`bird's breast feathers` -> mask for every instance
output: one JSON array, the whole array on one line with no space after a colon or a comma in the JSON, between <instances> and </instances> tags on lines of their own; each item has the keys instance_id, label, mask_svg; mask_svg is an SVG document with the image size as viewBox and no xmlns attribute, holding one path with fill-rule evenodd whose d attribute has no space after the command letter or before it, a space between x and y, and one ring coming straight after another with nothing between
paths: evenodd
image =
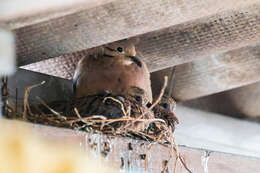
<instances>
[{"instance_id":1,"label":"bird's breast feathers","mask_svg":"<svg viewBox=\"0 0 260 173\"><path fill-rule=\"evenodd\" d=\"M129 65L133 64L133 61L125 59L121 61L122 65Z\"/></svg>"}]
</instances>

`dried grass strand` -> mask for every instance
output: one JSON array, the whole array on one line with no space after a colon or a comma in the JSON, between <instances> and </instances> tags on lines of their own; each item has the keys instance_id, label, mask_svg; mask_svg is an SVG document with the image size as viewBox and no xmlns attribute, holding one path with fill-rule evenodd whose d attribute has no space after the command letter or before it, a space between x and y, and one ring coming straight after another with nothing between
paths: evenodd
<instances>
[{"instance_id":1,"label":"dried grass strand","mask_svg":"<svg viewBox=\"0 0 260 173\"><path fill-rule=\"evenodd\" d=\"M42 85L45 84L45 81L42 81L41 83L30 86L25 89L24 100L24 106L23 119L26 120L27 118L27 108L28 110L32 115L29 105L28 97L29 97L30 90L34 88Z\"/></svg>"},{"instance_id":2,"label":"dried grass strand","mask_svg":"<svg viewBox=\"0 0 260 173\"><path fill-rule=\"evenodd\" d=\"M37 96L36 98L40 101L40 103L44 106L55 115L58 116L56 117L62 120L66 120L66 117L61 115L61 114L53 109L45 103L42 99Z\"/></svg>"}]
</instances>

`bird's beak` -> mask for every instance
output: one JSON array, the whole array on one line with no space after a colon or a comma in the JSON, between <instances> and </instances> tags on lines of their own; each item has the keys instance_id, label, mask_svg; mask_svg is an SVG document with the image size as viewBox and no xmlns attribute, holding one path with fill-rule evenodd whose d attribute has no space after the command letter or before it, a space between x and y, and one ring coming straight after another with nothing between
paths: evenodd
<instances>
[{"instance_id":1,"label":"bird's beak","mask_svg":"<svg viewBox=\"0 0 260 173\"><path fill-rule=\"evenodd\" d=\"M142 67L142 63L141 62L137 57L133 56L129 56L129 57L136 65L137 63L137 67L138 66L141 68Z\"/></svg>"}]
</instances>

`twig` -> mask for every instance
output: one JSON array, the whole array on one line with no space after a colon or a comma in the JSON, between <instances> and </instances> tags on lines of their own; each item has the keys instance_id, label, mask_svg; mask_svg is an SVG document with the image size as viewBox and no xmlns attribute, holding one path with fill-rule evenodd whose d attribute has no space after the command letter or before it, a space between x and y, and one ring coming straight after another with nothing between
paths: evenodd
<instances>
[{"instance_id":1,"label":"twig","mask_svg":"<svg viewBox=\"0 0 260 173\"><path fill-rule=\"evenodd\" d=\"M141 131L128 130L129 132L133 132L137 134L140 134L149 138L153 140L154 141L157 139L153 136L140 132Z\"/></svg>"},{"instance_id":2,"label":"twig","mask_svg":"<svg viewBox=\"0 0 260 173\"><path fill-rule=\"evenodd\" d=\"M76 113L77 117L81 119L82 118L79 113L78 109L75 107L74 108L74 112Z\"/></svg>"},{"instance_id":3,"label":"twig","mask_svg":"<svg viewBox=\"0 0 260 173\"><path fill-rule=\"evenodd\" d=\"M48 109L55 115L60 119L62 120L66 120L66 117L61 115L59 112L57 112L47 105L40 97L36 96L36 97L41 103L43 105Z\"/></svg>"},{"instance_id":4,"label":"twig","mask_svg":"<svg viewBox=\"0 0 260 173\"><path fill-rule=\"evenodd\" d=\"M178 146L176 143L175 138L172 136L171 135L172 141L175 145L175 150L176 156L177 158L175 159L179 159L181 162L181 163L184 167L189 173L193 173L192 172L187 166L181 155L179 151Z\"/></svg>"},{"instance_id":5,"label":"twig","mask_svg":"<svg viewBox=\"0 0 260 173\"><path fill-rule=\"evenodd\" d=\"M147 122L151 123L154 122L160 122L165 123L165 121L161 119L155 119L157 118L151 119L144 119L136 120L135 118L129 117L123 118L111 119L107 119L103 116L90 116L92 117L80 118L73 120L69 121L72 122L77 122L79 121L88 122L86 121L98 123L104 122L103 121L107 123L106 125L116 122L125 121L130 121ZM96 119L98 118L102 119L100 120Z\"/></svg>"},{"instance_id":6,"label":"twig","mask_svg":"<svg viewBox=\"0 0 260 173\"><path fill-rule=\"evenodd\" d=\"M179 158L180 156L180 160L185 169L190 173L192 173L192 172L187 166L184 160L183 159L183 158L180 154Z\"/></svg>"},{"instance_id":7,"label":"twig","mask_svg":"<svg viewBox=\"0 0 260 173\"><path fill-rule=\"evenodd\" d=\"M157 99L156 100L149 109L150 112L158 103L159 103L162 98L164 93L167 86L168 81L168 77L166 75L164 78L164 83L159 95Z\"/></svg>"},{"instance_id":8,"label":"twig","mask_svg":"<svg viewBox=\"0 0 260 173\"><path fill-rule=\"evenodd\" d=\"M24 100L24 106L23 119L26 120L27 118L27 107L28 109L31 114L30 106L29 108L29 103L28 99L30 90L34 88L44 84L45 82L46 81L42 81L40 84L36 84L28 87L25 89Z\"/></svg>"}]
</instances>

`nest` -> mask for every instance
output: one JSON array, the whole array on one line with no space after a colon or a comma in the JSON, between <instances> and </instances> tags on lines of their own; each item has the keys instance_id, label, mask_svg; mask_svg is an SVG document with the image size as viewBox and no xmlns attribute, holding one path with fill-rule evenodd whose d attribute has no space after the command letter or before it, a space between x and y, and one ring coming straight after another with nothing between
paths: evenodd
<instances>
[{"instance_id":1,"label":"nest","mask_svg":"<svg viewBox=\"0 0 260 173\"><path fill-rule=\"evenodd\" d=\"M135 97L128 95L116 95L109 93L97 95L93 95L81 98L75 98L70 101L58 101L48 104L40 98L38 98L41 104L29 104L28 99L30 91L33 88L43 84L43 83L28 87L25 92L24 99L24 107L23 112L17 112L12 108L8 106L9 117L14 118L21 119L32 122L60 127L65 127L90 132L99 133L99 132L111 135L118 135L141 139L153 143L168 144L172 147L172 152L171 156L175 153L177 160L181 161L185 168L190 172L178 150L177 146L175 142L173 133L178 120L173 112L166 110L158 104L163 96L167 83L167 78L165 78L165 83L157 100L151 106L144 105L137 99Z\"/></svg>"}]
</instances>

